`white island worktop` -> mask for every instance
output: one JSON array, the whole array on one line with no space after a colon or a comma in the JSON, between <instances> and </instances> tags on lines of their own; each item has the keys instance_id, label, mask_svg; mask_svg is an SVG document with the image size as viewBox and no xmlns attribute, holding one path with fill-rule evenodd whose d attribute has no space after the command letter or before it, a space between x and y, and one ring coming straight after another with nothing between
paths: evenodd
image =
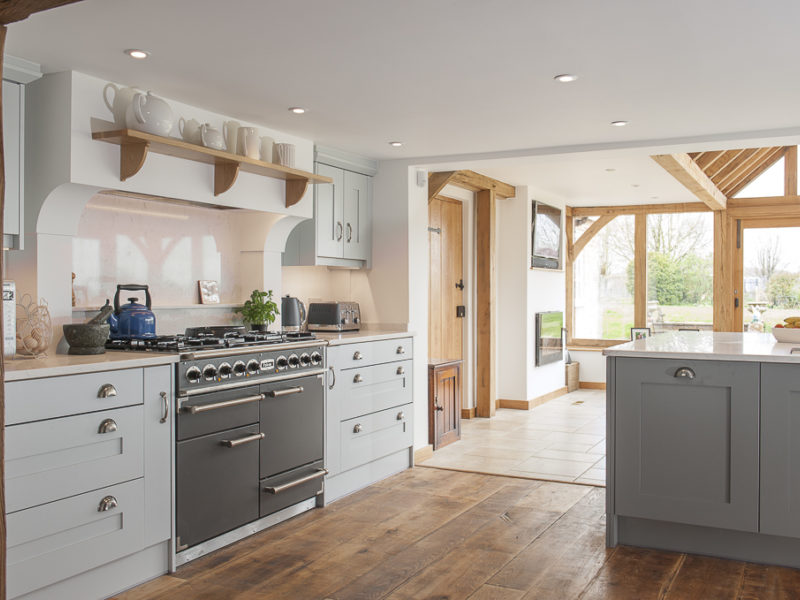
<instances>
[{"instance_id":1,"label":"white island worktop","mask_svg":"<svg viewBox=\"0 0 800 600\"><path fill-rule=\"evenodd\" d=\"M605 349L604 356L651 358L740 361L777 362L782 363L800 363L800 354L790 354L793 348L800 350L800 343L778 343L771 334L759 333L711 332L666 332L656 334L646 339L627 343Z\"/></svg>"}]
</instances>

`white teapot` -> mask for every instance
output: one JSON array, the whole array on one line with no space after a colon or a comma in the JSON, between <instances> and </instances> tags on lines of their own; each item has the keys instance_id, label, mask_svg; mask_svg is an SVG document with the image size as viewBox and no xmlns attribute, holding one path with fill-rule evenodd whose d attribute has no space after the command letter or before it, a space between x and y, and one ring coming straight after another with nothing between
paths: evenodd
<instances>
[{"instance_id":1,"label":"white teapot","mask_svg":"<svg viewBox=\"0 0 800 600\"><path fill-rule=\"evenodd\" d=\"M141 93L137 89L130 87L126 87L122 88L112 83L107 83L103 90L103 99L106 105L113 115L115 125L120 128L126 128L126 111L136 93ZM113 91L113 98L109 99L109 91Z\"/></svg>"},{"instance_id":2,"label":"white teapot","mask_svg":"<svg viewBox=\"0 0 800 600\"><path fill-rule=\"evenodd\" d=\"M225 150L225 139L222 131L213 127L208 123L204 123L200 128L200 134L202 145L206 147L218 150Z\"/></svg>"},{"instance_id":3,"label":"white teapot","mask_svg":"<svg viewBox=\"0 0 800 600\"><path fill-rule=\"evenodd\" d=\"M200 145L201 143L201 125L196 119L189 119L188 121L181 117L178 121L178 126L179 132L185 142Z\"/></svg>"},{"instance_id":4,"label":"white teapot","mask_svg":"<svg viewBox=\"0 0 800 600\"><path fill-rule=\"evenodd\" d=\"M128 128L162 136L168 136L172 130L174 119L172 109L164 100L153 95L148 91L146 95L142 93L135 93L126 111L126 121Z\"/></svg>"}]
</instances>

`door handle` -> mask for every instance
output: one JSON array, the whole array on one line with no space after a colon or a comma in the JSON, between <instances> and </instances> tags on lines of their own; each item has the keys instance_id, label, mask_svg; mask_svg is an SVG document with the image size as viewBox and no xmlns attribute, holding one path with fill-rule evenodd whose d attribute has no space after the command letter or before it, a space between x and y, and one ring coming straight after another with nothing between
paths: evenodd
<instances>
[{"instance_id":1,"label":"door handle","mask_svg":"<svg viewBox=\"0 0 800 600\"><path fill-rule=\"evenodd\" d=\"M439 404L435 404L435 410L438 411L444 411L444 407L443 406Z\"/></svg>"},{"instance_id":2,"label":"door handle","mask_svg":"<svg viewBox=\"0 0 800 600\"><path fill-rule=\"evenodd\" d=\"M463 279L460 279L458 283L455 284L455 287L458 289L463 291L465 287L464 282L463 284Z\"/></svg>"},{"instance_id":3,"label":"door handle","mask_svg":"<svg viewBox=\"0 0 800 600\"><path fill-rule=\"evenodd\" d=\"M336 227L336 241L340 241L342 240L343 232L343 227L341 222L337 220Z\"/></svg>"},{"instance_id":4,"label":"door handle","mask_svg":"<svg viewBox=\"0 0 800 600\"><path fill-rule=\"evenodd\" d=\"M241 445L253 442L258 441L265 438L265 434L261 431L260 433L254 434L233 440L222 440L221 444L229 448L233 448Z\"/></svg>"},{"instance_id":5,"label":"door handle","mask_svg":"<svg viewBox=\"0 0 800 600\"><path fill-rule=\"evenodd\" d=\"M298 393L302 393L305 389L301 386L296 386L298 387L287 388L279 390L273 390L268 392L268 396L275 398Z\"/></svg>"},{"instance_id":6,"label":"door handle","mask_svg":"<svg viewBox=\"0 0 800 600\"><path fill-rule=\"evenodd\" d=\"M329 389L333 389L335 385L336 381L336 377L334 368L335 367L331 366L329 368L330 374L332 378L332 382L328 385Z\"/></svg>"},{"instance_id":7,"label":"door handle","mask_svg":"<svg viewBox=\"0 0 800 600\"><path fill-rule=\"evenodd\" d=\"M183 408L183 411L191 414L195 414L239 405L262 400L265 398L265 394L257 394L255 395L221 402L192 406Z\"/></svg>"},{"instance_id":8,"label":"door handle","mask_svg":"<svg viewBox=\"0 0 800 600\"><path fill-rule=\"evenodd\" d=\"M347 242L351 242L352 238L352 227L350 223L347 223L346 226L347 231L346 240Z\"/></svg>"},{"instance_id":9,"label":"door handle","mask_svg":"<svg viewBox=\"0 0 800 600\"><path fill-rule=\"evenodd\" d=\"M324 476L328 474L328 470L323 468L313 473L297 479L288 483L277 486L270 486L263 488L266 493L277 494L302 484Z\"/></svg>"},{"instance_id":10,"label":"door handle","mask_svg":"<svg viewBox=\"0 0 800 600\"><path fill-rule=\"evenodd\" d=\"M160 423L166 423L169 415L169 402L168 398L167 393L162 391L160 395L162 399L163 407L163 413L160 419Z\"/></svg>"}]
</instances>

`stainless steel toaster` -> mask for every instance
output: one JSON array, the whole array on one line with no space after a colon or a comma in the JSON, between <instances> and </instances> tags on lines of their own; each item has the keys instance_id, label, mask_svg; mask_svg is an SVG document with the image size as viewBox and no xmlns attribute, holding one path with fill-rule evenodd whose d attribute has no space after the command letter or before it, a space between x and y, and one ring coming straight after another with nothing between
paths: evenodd
<instances>
[{"instance_id":1,"label":"stainless steel toaster","mask_svg":"<svg viewBox=\"0 0 800 600\"><path fill-rule=\"evenodd\" d=\"M359 304L355 302L319 302L308 304L307 328L311 331L352 331L360 329L361 321Z\"/></svg>"}]
</instances>

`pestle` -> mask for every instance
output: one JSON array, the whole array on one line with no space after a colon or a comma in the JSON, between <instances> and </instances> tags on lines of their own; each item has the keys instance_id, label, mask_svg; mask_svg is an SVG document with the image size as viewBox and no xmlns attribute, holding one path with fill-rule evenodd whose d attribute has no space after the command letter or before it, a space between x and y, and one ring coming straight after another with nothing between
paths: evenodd
<instances>
[{"instance_id":1,"label":"pestle","mask_svg":"<svg viewBox=\"0 0 800 600\"><path fill-rule=\"evenodd\" d=\"M99 313L87 321L87 325L97 325L105 323L108 317L113 311L113 306L110 305L110 301L107 299L105 304L101 307Z\"/></svg>"}]
</instances>

